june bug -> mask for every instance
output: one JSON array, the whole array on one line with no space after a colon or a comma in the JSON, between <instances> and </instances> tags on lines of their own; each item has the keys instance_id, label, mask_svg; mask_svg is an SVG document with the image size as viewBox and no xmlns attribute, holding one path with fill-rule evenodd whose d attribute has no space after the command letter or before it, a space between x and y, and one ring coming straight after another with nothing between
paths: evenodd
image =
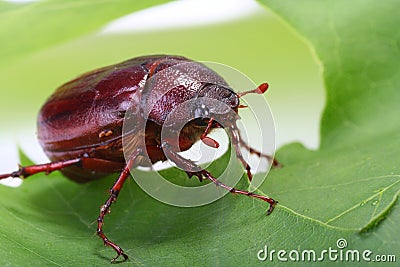
<instances>
[{"instance_id":1,"label":"june bug","mask_svg":"<svg viewBox=\"0 0 400 267\"><path fill-rule=\"evenodd\" d=\"M219 143L206 135L215 128L224 128L236 150L237 157L243 164L250 180L252 176L249 166L243 157L239 148L242 147L253 153L271 160L274 165L278 164L271 156L263 154L247 145L242 139L236 124L239 117L226 114L237 114L240 107L240 97L248 93L264 93L269 86L265 82L253 90L241 93L235 93L221 76L204 65L180 56L153 55L134 58L120 63L95 70L84 74L58 88L48 99L40 110L37 124L39 141L51 163L22 167L12 173L0 175L0 179L11 177L26 178L41 171L47 174L59 169L65 176L77 182L87 182L98 179L111 173L119 173L119 177L110 190L110 195L101 209L98 219L97 233L106 245L112 247L117 253L114 262L121 254L126 261L128 257L118 245L108 239L102 230L105 215L110 212L110 207L116 200L124 183L129 176L131 168L138 166L147 166L158 161L169 159L186 171L189 177L196 176L201 180L208 179L217 185L237 194L241 194L261 199L269 203L268 215L272 210L277 202L271 198L225 185L192 161L181 156L177 152L189 149L196 141L201 140L207 145L217 148ZM173 109L189 100L196 100L169 121L177 122L186 121L176 140L161 137L161 133L166 123L166 119ZM123 142L123 123L128 111L136 124L129 133L129 152L127 156ZM207 99L217 100L217 104L210 105Z\"/></svg>"}]
</instances>

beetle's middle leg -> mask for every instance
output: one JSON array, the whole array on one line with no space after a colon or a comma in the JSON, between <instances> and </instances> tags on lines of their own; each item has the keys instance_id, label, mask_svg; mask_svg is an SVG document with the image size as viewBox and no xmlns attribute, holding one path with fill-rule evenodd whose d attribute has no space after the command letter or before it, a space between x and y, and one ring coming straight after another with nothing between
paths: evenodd
<instances>
[{"instance_id":1,"label":"beetle's middle leg","mask_svg":"<svg viewBox=\"0 0 400 267\"><path fill-rule=\"evenodd\" d=\"M110 195L106 202L101 208L99 216L97 220L98 225L97 228L97 235L104 241L104 245L112 247L117 253L117 256L112 259L111 262L115 262L119 256L123 256L124 260L128 260L128 257L121 248L121 247L116 244L108 239L106 235L104 234L103 229L104 219L105 215L109 213L111 205L116 201L120 191L125 182L130 175L130 171L135 164L137 157L141 154L141 150L137 149L130 157L126 165L123 169L118 178L110 190Z\"/></svg>"},{"instance_id":2,"label":"beetle's middle leg","mask_svg":"<svg viewBox=\"0 0 400 267\"><path fill-rule=\"evenodd\" d=\"M272 212L277 202L274 199L247 191L239 190L224 184L211 175L212 174L205 170L200 167L190 160L186 159L181 156L165 141L162 145L163 150L166 156L171 160L179 167L186 171L190 178L192 176L197 176L202 181L203 177L211 181L217 186L224 188L230 192L234 194L241 194L260 199L269 203L269 208L267 212L268 216Z\"/></svg>"}]
</instances>

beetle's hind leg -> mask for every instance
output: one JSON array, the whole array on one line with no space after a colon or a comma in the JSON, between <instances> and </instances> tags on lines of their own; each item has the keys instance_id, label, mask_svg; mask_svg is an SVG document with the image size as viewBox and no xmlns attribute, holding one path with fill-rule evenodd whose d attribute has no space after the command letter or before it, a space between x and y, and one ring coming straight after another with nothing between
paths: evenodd
<instances>
[{"instance_id":1,"label":"beetle's hind leg","mask_svg":"<svg viewBox=\"0 0 400 267\"><path fill-rule=\"evenodd\" d=\"M247 191L239 190L224 184L212 176L212 174L202 168L191 161L182 157L176 152L173 149L168 143L164 142L162 145L165 155L171 160L179 167L186 171L189 177L193 176L197 176L201 181L204 177L209 180L215 184L215 185L223 188L234 194L238 194L245 195L256 198L260 199L269 203L269 208L266 215L268 215L272 212L277 202L274 199Z\"/></svg>"},{"instance_id":2,"label":"beetle's hind leg","mask_svg":"<svg viewBox=\"0 0 400 267\"><path fill-rule=\"evenodd\" d=\"M110 170L117 171L121 170L124 165L120 163L97 158L85 157L77 157L77 158L61 161L56 161L43 164L32 165L28 166L19 166L18 170L10 173L4 174L0 174L0 180L11 177L12 178L20 178L24 179L36 174L40 173L44 173L47 175L55 171L61 171L70 167L78 167L83 170L89 170L102 172L106 173L110 173ZM66 175L71 179L75 180L79 182L86 182L90 180L85 180L77 179L70 175Z\"/></svg>"},{"instance_id":3,"label":"beetle's hind leg","mask_svg":"<svg viewBox=\"0 0 400 267\"><path fill-rule=\"evenodd\" d=\"M23 178L23 179L35 174L39 173L43 173L48 174L52 172L57 170L61 170L67 167L75 165L80 165L82 162L82 158L77 158L75 159L74 159L63 161L52 162L44 164L33 165L24 167L20 166L18 170L11 173L6 174L2 174L0 175L0 179L3 179L11 177L16 178Z\"/></svg>"}]
</instances>

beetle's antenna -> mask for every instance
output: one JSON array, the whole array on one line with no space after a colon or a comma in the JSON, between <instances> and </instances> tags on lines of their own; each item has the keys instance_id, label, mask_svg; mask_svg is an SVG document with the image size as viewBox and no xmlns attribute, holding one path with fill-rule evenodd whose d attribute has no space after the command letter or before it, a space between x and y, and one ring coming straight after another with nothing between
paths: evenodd
<instances>
[{"instance_id":1,"label":"beetle's antenna","mask_svg":"<svg viewBox=\"0 0 400 267\"><path fill-rule=\"evenodd\" d=\"M203 143L209 146L214 148L218 148L219 147L219 143L215 140L209 137L207 137L207 135L213 123L214 119L212 117L209 121L205 130L200 137Z\"/></svg>"},{"instance_id":2,"label":"beetle's antenna","mask_svg":"<svg viewBox=\"0 0 400 267\"><path fill-rule=\"evenodd\" d=\"M252 93L262 94L266 92L269 86L269 84L267 83L263 83L261 84L255 89L249 91L243 92L241 92L237 93L238 97L240 98L247 94Z\"/></svg>"}]
</instances>

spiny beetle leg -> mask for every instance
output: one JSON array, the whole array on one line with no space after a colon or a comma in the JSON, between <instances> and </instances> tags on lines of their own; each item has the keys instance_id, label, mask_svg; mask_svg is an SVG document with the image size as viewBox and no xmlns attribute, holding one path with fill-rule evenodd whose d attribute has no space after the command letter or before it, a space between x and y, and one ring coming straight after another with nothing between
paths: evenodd
<instances>
[{"instance_id":1,"label":"spiny beetle leg","mask_svg":"<svg viewBox=\"0 0 400 267\"><path fill-rule=\"evenodd\" d=\"M116 201L120 191L125 182L130 175L130 171L135 164L137 156L139 156L142 150L138 149L131 155L128 161L118 178L110 190L110 195L105 204L101 207L99 216L97 220L98 223L97 228L97 234L103 241L105 246L109 246L117 252L117 256L110 261L113 263L120 257L118 256L123 256L124 260L122 261L127 261L128 257L124 252L120 246L113 242L109 240L103 231L104 218L106 214L110 213L110 208L112 204Z\"/></svg>"},{"instance_id":2,"label":"spiny beetle leg","mask_svg":"<svg viewBox=\"0 0 400 267\"><path fill-rule=\"evenodd\" d=\"M248 196L260 199L269 203L269 208L267 211L267 215L271 214L275 206L278 202L271 198L251 192L242 190L239 190L224 184L211 175L212 174L205 170L200 171L202 172L194 173L190 173L191 175L202 176L214 183L217 186L224 188L230 192L234 194L239 194Z\"/></svg>"}]
</instances>

